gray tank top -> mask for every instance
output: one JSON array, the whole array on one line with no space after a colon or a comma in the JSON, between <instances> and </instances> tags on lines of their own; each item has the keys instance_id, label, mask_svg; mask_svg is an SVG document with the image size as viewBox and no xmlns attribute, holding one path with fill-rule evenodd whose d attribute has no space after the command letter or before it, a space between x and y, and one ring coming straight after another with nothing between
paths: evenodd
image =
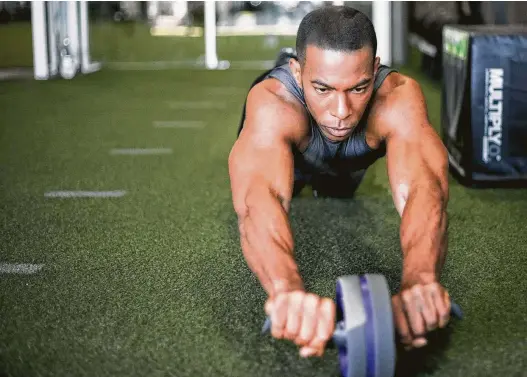
<instances>
[{"instance_id":1,"label":"gray tank top","mask_svg":"<svg viewBox=\"0 0 527 377\"><path fill-rule=\"evenodd\" d=\"M353 173L365 169L378 159L385 155L385 146L383 142L378 149L371 149L366 142L365 134L366 124L372 99L369 104L361 120L348 139L340 142L335 142L328 139L323 135L315 120L310 116L311 135L306 150L301 153L297 148L294 152L295 162L295 168L307 174L319 174L335 176L348 176ZM309 114L302 89L297 84L287 64L273 68L265 78L275 78L282 82L288 91L294 95L302 104ZM397 70L381 65L374 80L373 98L388 74Z\"/></svg>"}]
</instances>

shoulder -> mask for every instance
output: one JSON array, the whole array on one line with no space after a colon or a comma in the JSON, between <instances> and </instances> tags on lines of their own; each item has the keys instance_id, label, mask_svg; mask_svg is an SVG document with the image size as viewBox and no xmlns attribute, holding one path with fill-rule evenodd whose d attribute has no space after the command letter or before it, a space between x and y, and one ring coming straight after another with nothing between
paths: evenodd
<instances>
[{"instance_id":1,"label":"shoulder","mask_svg":"<svg viewBox=\"0 0 527 377\"><path fill-rule=\"evenodd\" d=\"M246 104L246 116L244 128L252 132L260 133L263 132L282 133L289 139L294 142L301 140L306 133L309 117L305 109L302 105L285 87L280 81L271 78L263 81L254 86L248 93Z\"/></svg>"},{"instance_id":2,"label":"shoulder","mask_svg":"<svg viewBox=\"0 0 527 377\"><path fill-rule=\"evenodd\" d=\"M377 136L381 139L385 139L394 132L400 133L411 132L417 126L429 125L426 102L422 89L418 82L414 79L400 73L391 73L385 80L377 92L373 103L368 122L372 124L372 128Z\"/></svg>"}]
</instances>

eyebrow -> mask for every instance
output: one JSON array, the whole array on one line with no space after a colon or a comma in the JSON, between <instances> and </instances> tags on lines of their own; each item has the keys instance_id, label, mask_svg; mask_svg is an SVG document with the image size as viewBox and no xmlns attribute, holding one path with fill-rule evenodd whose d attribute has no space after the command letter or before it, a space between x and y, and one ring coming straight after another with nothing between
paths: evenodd
<instances>
[{"instance_id":1,"label":"eyebrow","mask_svg":"<svg viewBox=\"0 0 527 377\"><path fill-rule=\"evenodd\" d=\"M347 89L346 90L346 91L355 89L359 87L363 86L371 82L372 79L370 78L366 78L364 79L363 79L358 83L352 87ZM336 88L333 87L327 84L320 80L316 79L311 81L312 84L316 84L322 86L323 86L329 89L335 90Z\"/></svg>"}]
</instances>

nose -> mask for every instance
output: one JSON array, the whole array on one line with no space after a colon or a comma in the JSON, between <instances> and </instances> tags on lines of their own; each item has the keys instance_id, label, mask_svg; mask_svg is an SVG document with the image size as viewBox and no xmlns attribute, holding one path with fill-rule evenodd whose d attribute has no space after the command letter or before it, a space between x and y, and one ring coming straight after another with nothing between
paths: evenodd
<instances>
[{"instance_id":1,"label":"nose","mask_svg":"<svg viewBox=\"0 0 527 377\"><path fill-rule=\"evenodd\" d=\"M331 115L339 119L340 120L344 120L351 115L351 105L349 99L345 93L339 93L336 98L331 113Z\"/></svg>"}]
</instances>

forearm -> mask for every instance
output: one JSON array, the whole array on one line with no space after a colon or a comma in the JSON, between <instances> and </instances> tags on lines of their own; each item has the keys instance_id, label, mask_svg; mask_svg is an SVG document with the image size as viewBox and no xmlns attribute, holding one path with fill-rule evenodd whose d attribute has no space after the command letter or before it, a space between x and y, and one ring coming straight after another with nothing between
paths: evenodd
<instances>
[{"instance_id":1,"label":"forearm","mask_svg":"<svg viewBox=\"0 0 527 377\"><path fill-rule=\"evenodd\" d=\"M403 255L403 281L426 280L439 280L446 256L447 250L447 239L448 217L446 209L447 203L447 195L439 184L426 184L411 190L408 197L402 216L400 231L401 244Z\"/></svg>"},{"instance_id":2,"label":"forearm","mask_svg":"<svg viewBox=\"0 0 527 377\"><path fill-rule=\"evenodd\" d=\"M293 236L290 226L287 212L278 197L269 192L260 191L248 195L246 202L248 207L243 216L239 216L240 237L242 250L249 267L257 277L269 296L273 296L279 292L297 289L303 289L303 285L294 256Z\"/></svg>"}]
</instances>

